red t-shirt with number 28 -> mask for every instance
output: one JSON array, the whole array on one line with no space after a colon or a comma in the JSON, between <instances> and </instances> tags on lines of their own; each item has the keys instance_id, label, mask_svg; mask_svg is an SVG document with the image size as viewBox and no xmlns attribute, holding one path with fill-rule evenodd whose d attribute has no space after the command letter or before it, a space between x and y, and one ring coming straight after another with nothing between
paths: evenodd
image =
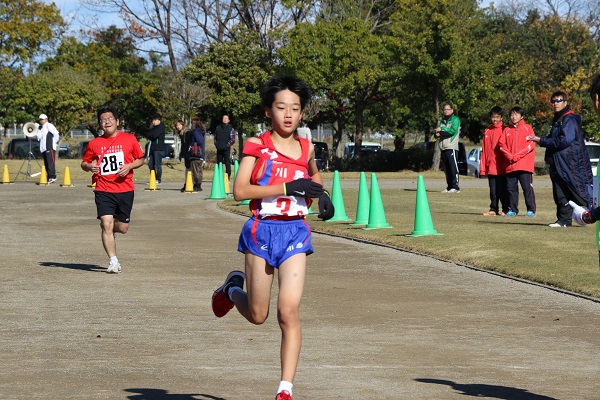
<instances>
[{"instance_id":1,"label":"red t-shirt with number 28","mask_svg":"<svg viewBox=\"0 0 600 400\"><path fill-rule=\"evenodd\" d=\"M134 170L130 170L126 177L120 177L116 174L122 165L132 163L135 159L144 158L144 153L136 138L133 134L118 131L116 137L112 137L106 138L102 136L94 139L88 145L82 159L85 163L92 163L95 159L100 166L100 170L96 184L96 191L115 193L122 193L132 191L135 189L132 177Z\"/></svg>"}]
</instances>

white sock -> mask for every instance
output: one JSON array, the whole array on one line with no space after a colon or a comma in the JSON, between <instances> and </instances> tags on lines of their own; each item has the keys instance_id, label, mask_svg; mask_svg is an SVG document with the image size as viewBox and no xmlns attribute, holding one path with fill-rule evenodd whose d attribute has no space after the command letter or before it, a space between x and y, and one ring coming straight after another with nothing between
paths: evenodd
<instances>
[{"instance_id":1,"label":"white sock","mask_svg":"<svg viewBox=\"0 0 600 400\"><path fill-rule=\"evenodd\" d=\"M233 297L232 296L235 291L238 290L243 293L243 291L240 287L236 286L231 286L229 289L227 294L229 299L232 301L233 301Z\"/></svg>"},{"instance_id":2,"label":"white sock","mask_svg":"<svg viewBox=\"0 0 600 400\"><path fill-rule=\"evenodd\" d=\"M110 256L110 263L114 264L118 263L118 260L116 256L112 256L111 258Z\"/></svg>"},{"instance_id":3,"label":"white sock","mask_svg":"<svg viewBox=\"0 0 600 400\"><path fill-rule=\"evenodd\" d=\"M292 395L292 389L293 385L292 382L285 381L281 381L279 385L279 387L277 393L278 395L281 391L285 390L289 392L290 396Z\"/></svg>"}]
</instances>

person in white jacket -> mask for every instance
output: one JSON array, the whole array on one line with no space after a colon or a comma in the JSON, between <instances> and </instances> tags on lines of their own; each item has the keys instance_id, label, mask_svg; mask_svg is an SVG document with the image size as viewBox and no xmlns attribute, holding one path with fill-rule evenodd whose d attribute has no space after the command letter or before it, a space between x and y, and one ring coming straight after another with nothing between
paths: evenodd
<instances>
[{"instance_id":1,"label":"person in white jacket","mask_svg":"<svg viewBox=\"0 0 600 400\"><path fill-rule=\"evenodd\" d=\"M39 142L40 140L40 151L43 156L48 182L50 184L56 181L56 170L55 165L57 145L59 140L59 133L55 126L52 123L48 122L48 118L46 114L40 114L39 119L40 127L36 135Z\"/></svg>"}]
</instances>

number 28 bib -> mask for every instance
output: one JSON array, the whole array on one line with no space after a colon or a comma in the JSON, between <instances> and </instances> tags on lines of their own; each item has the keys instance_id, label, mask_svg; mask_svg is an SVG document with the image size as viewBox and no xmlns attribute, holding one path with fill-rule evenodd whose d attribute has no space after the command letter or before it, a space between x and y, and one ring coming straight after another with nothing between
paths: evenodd
<instances>
[{"instance_id":1,"label":"number 28 bib","mask_svg":"<svg viewBox=\"0 0 600 400\"><path fill-rule=\"evenodd\" d=\"M105 154L101 161L100 172L101 175L109 175L116 174L119 170L122 165L124 165L124 154L121 150L117 152Z\"/></svg>"}]
</instances>

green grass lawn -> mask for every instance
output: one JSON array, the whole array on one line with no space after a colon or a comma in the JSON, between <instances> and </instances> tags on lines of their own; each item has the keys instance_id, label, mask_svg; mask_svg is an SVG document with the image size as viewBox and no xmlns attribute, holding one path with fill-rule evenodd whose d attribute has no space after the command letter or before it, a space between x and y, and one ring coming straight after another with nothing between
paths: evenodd
<instances>
[{"instance_id":1,"label":"green grass lawn","mask_svg":"<svg viewBox=\"0 0 600 400\"><path fill-rule=\"evenodd\" d=\"M444 194L437 190L427 189L427 198L434 229L443 234L420 237L409 237L414 229L416 201L416 173L405 172L394 174L387 173L377 174L378 185L382 188L384 180L392 177L409 179L415 182L413 189L380 189L385 218L393 228L369 230L351 225L356 215L358 188L344 188L344 179L358 178L358 174L339 174L346 213L351 220L347 222L322 222L314 214L308 217L313 230L380 243L429 255L549 285L590 296L600 298L600 272L594 226L563 228L549 228L548 224L555 221L555 208L550 187L536 189L537 216L533 218L519 217L485 217L481 214L489 209L489 192L487 188L463 188L459 194ZM239 212L247 212L247 206L238 206L234 200L228 200L223 203L224 208ZM442 172L426 172L424 181L427 188L427 179L442 179ZM549 177L536 177L534 181L549 180ZM524 210L524 203L521 197L519 206ZM460 177L463 181L476 178ZM351 244L347 250L351 253ZM314 210L319 210L315 203Z\"/></svg>"},{"instance_id":2,"label":"green grass lawn","mask_svg":"<svg viewBox=\"0 0 600 400\"><path fill-rule=\"evenodd\" d=\"M536 176L534 182L547 184L536 187L537 214L536 218L516 217L485 217L481 214L486 211L489 203L488 192L485 179L478 180L477 185L469 185L475 178L461 177L462 187L460 195L440 194L440 190L427 187L428 180L443 180L443 172L423 172L431 218L435 229L443 235L436 236L408 237L414 229L417 173L410 171L394 173L377 173L385 219L394 228L367 230L351 225L356 215L359 173L340 173L340 179L345 209L350 221L346 223L336 222L321 222L314 214L307 217L315 231L323 232L376 242L526 279L594 297L600 299L600 272L594 226L566 228L549 228L547 224L555 221L555 208L547 176ZM63 183L65 167L69 167L72 181L90 182L91 175L81 170L78 159L64 159L57 162L58 183ZM163 182L184 182L184 164L170 161L163 166ZM0 166L8 165L11 180L23 164L23 160L2 160ZM232 211L248 213L248 206L239 206L232 198L221 203L223 207ZM145 164L135 172L136 182L147 182L149 178L148 168ZM404 181L403 188L389 188L385 180L396 179ZM212 170L205 170L204 182L212 182ZM333 173L322 173L327 183L332 181ZM32 161L32 172L40 171L37 163ZM524 203L521 196L520 205L524 211ZM28 167L25 161L23 172ZM366 174L368 179L370 186L370 174ZM312 209L318 210L316 203Z\"/></svg>"}]
</instances>

